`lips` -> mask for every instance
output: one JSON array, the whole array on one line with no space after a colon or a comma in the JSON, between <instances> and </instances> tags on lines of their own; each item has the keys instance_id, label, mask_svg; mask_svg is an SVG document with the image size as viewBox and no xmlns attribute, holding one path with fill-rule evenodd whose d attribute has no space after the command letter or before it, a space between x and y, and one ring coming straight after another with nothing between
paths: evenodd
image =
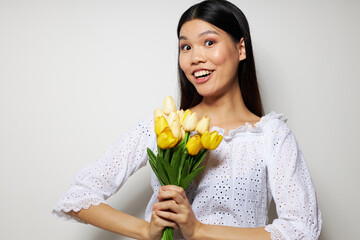
<instances>
[{"instance_id":1,"label":"lips","mask_svg":"<svg viewBox=\"0 0 360 240\"><path fill-rule=\"evenodd\" d=\"M193 72L194 78L195 76L195 81L198 83L203 83L209 80L211 76L214 71L213 70L201 69L202 70L197 70Z\"/></svg>"},{"instance_id":2,"label":"lips","mask_svg":"<svg viewBox=\"0 0 360 240\"><path fill-rule=\"evenodd\" d=\"M202 78L207 76L211 74L213 71L207 70L202 70L194 72L194 76L197 78Z\"/></svg>"}]
</instances>

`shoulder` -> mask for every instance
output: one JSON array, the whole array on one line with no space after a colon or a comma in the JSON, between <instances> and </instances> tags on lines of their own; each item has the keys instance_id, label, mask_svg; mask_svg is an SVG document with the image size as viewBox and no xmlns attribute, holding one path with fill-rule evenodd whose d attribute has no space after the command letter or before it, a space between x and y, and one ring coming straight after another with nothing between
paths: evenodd
<instances>
[{"instance_id":1,"label":"shoulder","mask_svg":"<svg viewBox=\"0 0 360 240\"><path fill-rule=\"evenodd\" d=\"M143 131L147 131L145 132L151 131L149 132L154 132L154 123L153 116L149 116L145 118L140 121L136 124L135 128L138 128L142 130Z\"/></svg>"},{"instance_id":2,"label":"shoulder","mask_svg":"<svg viewBox=\"0 0 360 240\"><path fill-rule=\"evenodd\" d=\"M281 136L285 136L292 132L291 131L291 130L287 123L287 119L284 114L280 113L277 113L273 111L261 118L259 124L263 132L265 137L269 139L279 138Z\"/></svg>"},{"instance_id":3,"label":"shoulder","mask_svg":"<svg viewBox=\"0 0 360 240\"><path fill-rule=\"evenodd\" d=\"M148 116L146 117L134 124L123 133L120 137L120 139L125 138L125 139L128 138L137 139L138 142L142 137L142 139L149 138L147 137L153 138L154 132L154 123L153 118L152 116Z\"/></svg>"}]
</instances>

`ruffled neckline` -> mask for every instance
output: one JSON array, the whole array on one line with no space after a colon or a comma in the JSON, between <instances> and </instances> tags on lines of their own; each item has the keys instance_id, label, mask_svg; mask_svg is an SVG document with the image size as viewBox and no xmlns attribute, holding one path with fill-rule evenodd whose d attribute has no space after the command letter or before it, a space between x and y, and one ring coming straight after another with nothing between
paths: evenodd
<instances>
[{"instance_id":1,"label":"ruffled neckline","mask_svg":"<svg viewBox=\"0 0 360 240\"><path fill-rule=\"evenodd\" d=\"M222 128L217 126L213 126L210 131L214 131L216 130L221 136L222 134L225 140L230 139L240 134L247 133L259 133L263 132L264 126L270 121L274 119L278 119L283 121L286 122L287 120L284 114L280 114L273 111L261 117L261 119L253 125L247 122L243 125L229 131L227 135L225 135L225 130Z\"/></svg>"}]
</instances>

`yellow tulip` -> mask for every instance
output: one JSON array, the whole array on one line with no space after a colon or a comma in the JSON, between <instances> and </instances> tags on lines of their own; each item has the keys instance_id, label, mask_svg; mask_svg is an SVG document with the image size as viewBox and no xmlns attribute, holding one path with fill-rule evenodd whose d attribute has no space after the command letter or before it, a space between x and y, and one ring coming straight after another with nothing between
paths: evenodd
<instances>
[{"instance_id":1,"label":"yellow tulip","mask_svg":"<svg viewBox=\"0 0 360 240\"><path fill-rule=\"evenodd\" d=\"M167 121L164 116L160 116L155 119L155 132L157 136L167 127L169 127L168 123L167 122Z\"/></svg>"},{"instance_id":2,"label":"yellow tulip","mask_svg":"<svg viewBox=\"0 0 360 240\"><path fill-rule=\"evenodd\" d=\"M184 112L185 114L184 110L180 109L182 110L178 110L177 113L177 114L179 118L180 123L182 123L183 122Z\"/></svg>"},{"instance_id":3,"label":"yellow tulip","mask_svg":"<svg viewBox=\"0 0 360 240\"><path fill-rule=\"evenodd\" d=\"M191 114L191 112L188 108L184 113L184 110L182 110L178 111L178 112L181 122L182 125L186 117L190 114Z\"/></svg>"},{"instance_id":4,"label":"yellow tulip","mask_svg":"<svg viewBox=\"0 0 360 240\"><path fill-rule=\"evenodd\" d=\"M174 136L175 137L179 139L183 138L182 137L182 134L180 125L179 121L173 121L170 126L170 128Z\"/></svg>"},{"instance_id":5,"label":"yellow tulip","mask_svg":"<svg viewBox=\"0 0 360 240\"><path fill-rule=\"evenodd\" d=\"M176 112L171 112L168 117L167 120L169 125L171 126L174 121L176 121L180 122L180 120Z\"/></svg>"},{"instance_id":6,"label":"yellow tulip","mask_svg":"<svg viewBox=\"0 0 360 240\"><path fill-rule=\"evenodd\" d=\"M174 137L172 132L170 128L168 127L167 127L158 135L157 139L157 143L160 148L165 149L172 148L176 145L179 140L178 138Z\"/></svg>"},{"instance_id":7,"label":"yellow tulip","mask_svg":"<svg viewBox=\"0 0 360 240\"><path fill-rule=\"evenodd\" d=\"M205 115L199 122L196 127L196 131L201 134L203 134L207 131L209 131L210 125L210 118L209 118Z\"/></svg>"},{"instance_id":8,"label":"yellow tulip","mask_svg":"<svg viewBox=\"0 0 360 240\"><path fill-rule=\"evenodd\" d=\"M223 137L222 135L217 135L219 134L215 131L214 131L210 133L207 130L201 137L201 143L204 148L209 150L213 150L217 148L221 141L222 141Z\"/></svg>"},{"instance_id":9,"label":"yellow tulip","mask_svg":"<svg viewBox=\"0 0 360 240\"><path fill-rule=\"evenodd\" d=\"M187 143L186 146L189 154L192 155L197 155L202 148L200 136L198 135L194 135L196 136L191 137Z\"/></svg>"},{"instance_id":10,"label":"yellow tulip","mask_svg":"<svg viewBox=\"0 0 360 240\"><path fill-rule=\"evenodd\" d=\"M196 128L198 122L197 115L198 114L190 112L190 110L186 110L185 114L184 115L183 126L185 131L194 131Z\"/></svg>"},{"instance_id":11,"label":"yellow tulip","mask_svg":"<svg viewBox=\"0 0 360 240\"><path fill-rule=\"evenodd\" d=\"M154 118L154 122L155 121L157 117L165 116L164 113L161 109L158 108L154 110L154 116L153 114Z\"/></svg>"},{"instance_id":12,"label":"yellow tulip","mask_svg":"<svg viewBox=\"0 0 360 240\"><path fill-rule=\"evenodd\" d=\"M172 112L176 112L177 111L176 106L174 100L171 96L166 96L163 102L163 110L166 115L168 115Z\"/></svg>"},{"instance_id":13,"label":"yellow tulip","mask_svg":"<svg viewBox=\"0 0 360 240\"><path fill-rule=\"evenodd\" d=\"M186 133L186 132L182 126L181 128L181 140L184 140Z\"/></svg>"}]
</instances>

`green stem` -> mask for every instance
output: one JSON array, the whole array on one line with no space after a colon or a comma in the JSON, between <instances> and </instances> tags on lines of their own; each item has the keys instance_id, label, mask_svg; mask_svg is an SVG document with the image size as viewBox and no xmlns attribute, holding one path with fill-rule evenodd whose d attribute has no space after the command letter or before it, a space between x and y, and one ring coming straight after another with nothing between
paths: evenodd
<instances>
[{"instance_id":1,"label":"green stem","mask_svg":"<svg viewBox=\"0 0 360 240\"><path fill-rule=\"evenodd\" d=\"M187 143L190 137L190 132L186 132L184 140L185 140L185 145Z\"/></svg>"},{"instance_id":2,"label":"green stem","mask_svg":"<svg viewBox=\"0 0 360 240\"><path fill-rule=\"evenodd\" d=\"M173 240L173 228L169 227L166 227L163 233L162 240Z\"/></svg>"}]
</instances>

